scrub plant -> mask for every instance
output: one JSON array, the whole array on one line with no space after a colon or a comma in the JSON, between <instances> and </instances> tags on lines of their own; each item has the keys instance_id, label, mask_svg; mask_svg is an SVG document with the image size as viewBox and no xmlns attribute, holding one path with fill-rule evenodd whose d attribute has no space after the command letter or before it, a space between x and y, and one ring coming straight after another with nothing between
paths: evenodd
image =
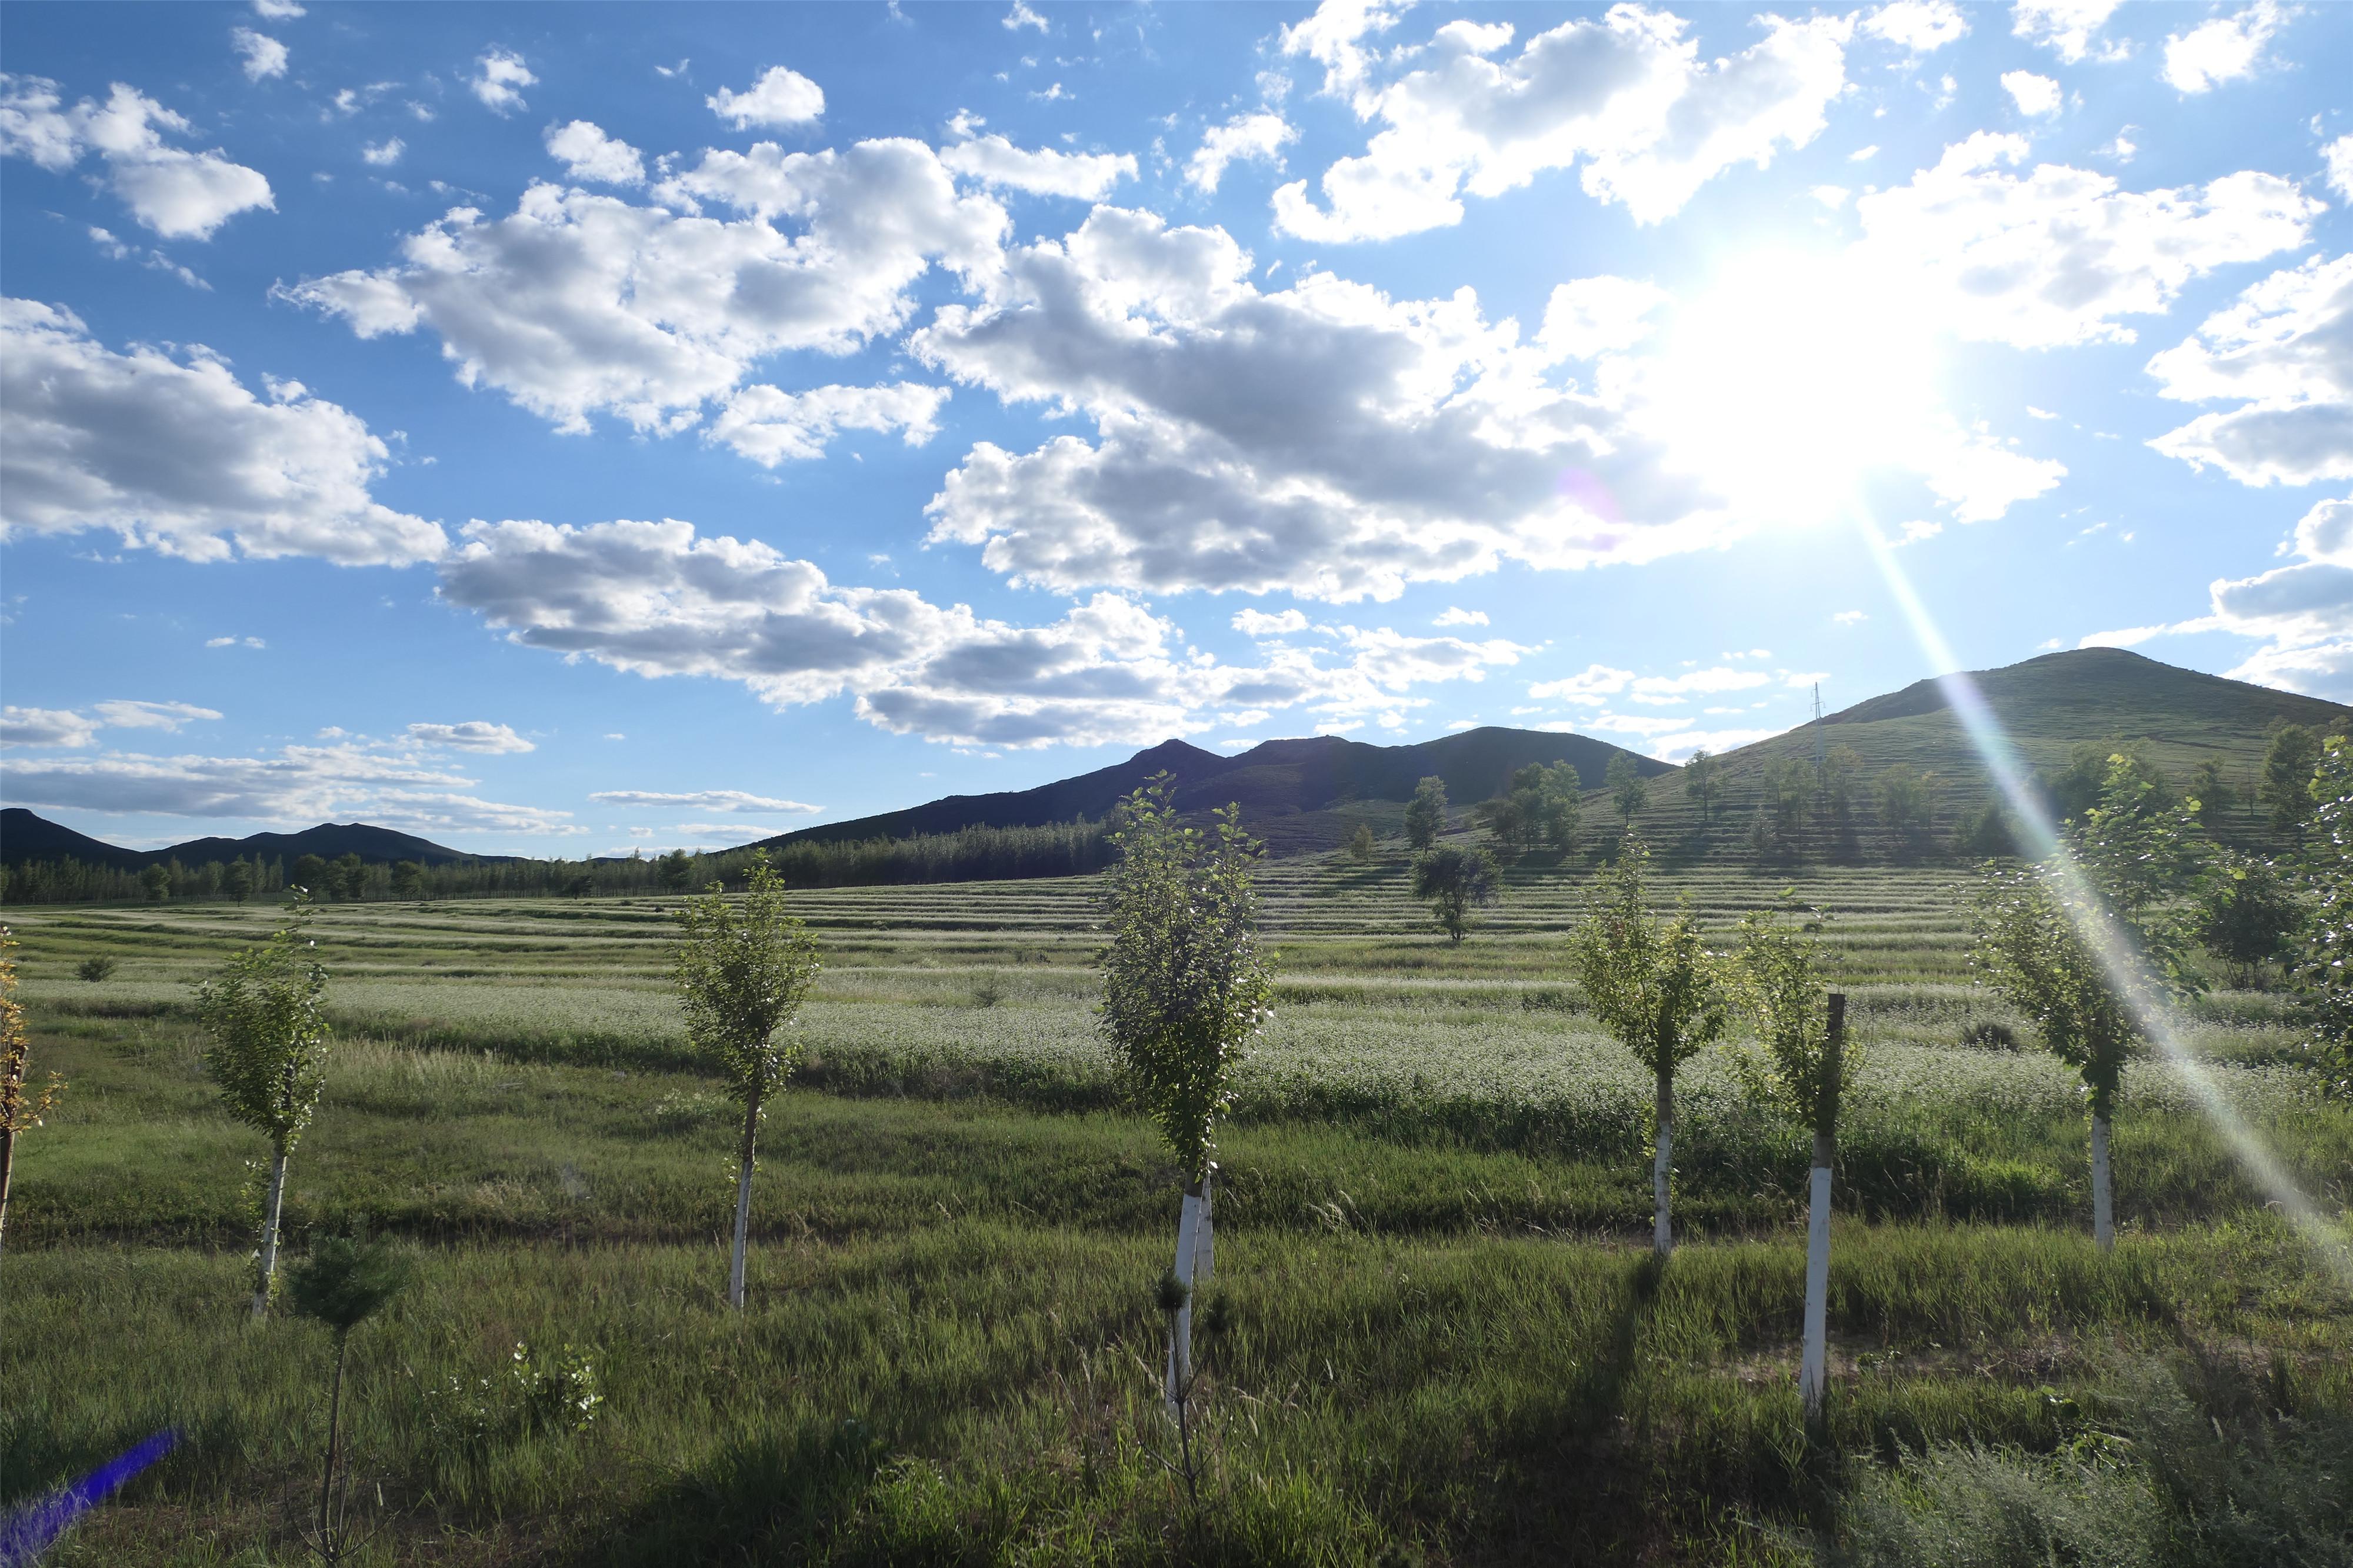
<instances>
[{"instance_id":1,"label":"scrub plant","mask_svg":"<svg viewBox=\"0 0 2353 1568\"><path fill-rule=\"evenodd\" d=\"M295 1313L322 1322L333 1336L334 1358L329 1423L316 1521L315 1551L322 1561L329 1564L346 1560L350 1551L347 1509L336 1510L334 1486L340 1436L340 1418L348 1343L352 1331L383 1308L406 1285L411 1275L407 1260L387 1245L333 1237L319 1243L308 1257L290 1269L288 1297Z\"/></svg>"},{"instance_id":2,"label":"scrub plant","mask_svg":"<svg viewBox=\"0 0 2353 1568\"><path fill-rule=\"evenodd\" d=\"M256 1318L266 1315L274 1284L287 1168L290 1153L313 1116L323 1084L323 1060L331 1036L324 1011L328 975L315 957L315 942L309 935L309 894L297 888L283 924L263 943L236 952L196 992L195 1009L211 1043L203 1053L204 1068L218 1086L231 1115L263 1133L271 1144L269 1176L263 1209L253 1310Z\"/></svg>"},{"instance_id":3,"label":"scrub plant","mask_svg":"<svg viewBox=\"0 0 2353 1568\"><path fill-rule=\"evenodd\" d=\"M704 896L689 900L676 914L684 937L672 963L671 980L683 1005L691 1048L720 1068L744 1111L730 1271L729 1303L740 1312L744 1303L748 1220L759 1126L767 1100L786 1085L804 1055L804 1041L791 1026L822 969L815 940L785 903L785 883L763 853L754 855L745 877L745 891L740 905L730 903L722 883L713 882Z\"/></svg>"},{"instance_id":4,"label":"scrub plant","mask_svg":"<svg viewBox=\"0 0 2353 1568\"><path fill-rule=\"evenodd\" d=\"M1672 1253L1670 1198L1674 1111L1673 1081L1676 1068L1721 1035L1725 1016L1718 992L1716 959L1707 952L1694 916L1685 903L1671 921L1651 912L1648 898L1649 848L1637 835L1628 833L1615 859L1594 878L1583 919L1570 936L1570 957L1583 990L1602 1027L1651 1070L1654 1081L1654 1254L1662 1260Z\"/></svg>"},{"instance_id":5,"label":"scrub plant","mask_svg":"<svg viewBox=\"0 0 2353 1568\"><path fill-rule=\"evenodd\" d=\"M1238 805L1219 810L1209 831L1181 826L1173 805L1174 780L1163 773L1127 797L1113 838L1120 857L1104 875L1102 1031L1129 1068L1139 1099L1176 1156L1184 1185L1174 1268L1164 1289L1169 1330L1165 1397L1177 1416L1191 1379L1191 1297L1212 1270L1214 1241L1212 1211L1216 1123L1233 1100L1232 1079L1250 1042L1271 1016L1271 975L1259 943L1253 868L1262 847L1241 828Z\"/></svg>"}]
</instances>

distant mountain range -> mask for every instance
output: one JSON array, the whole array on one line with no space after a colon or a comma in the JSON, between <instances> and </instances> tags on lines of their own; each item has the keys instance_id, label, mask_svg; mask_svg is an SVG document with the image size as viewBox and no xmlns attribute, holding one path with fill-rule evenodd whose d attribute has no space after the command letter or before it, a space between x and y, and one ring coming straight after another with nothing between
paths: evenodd
<instances>
[{"instance_id":1,"label":"distant mountain range","mask_svg":"<svg viewBox=\"0 0 2353 1568\"><path fill-rule=\"evenodd\" d=\"M1678 769L1588 736L1485 726L1418 744L1381 747L1331 735L1268 742L1229 757L1173 739L1105 768L1027 790L947 797L899 810L799 830L761 842L770 845L946 833L975 826L1034 826L1105 815L1123 796L1163 770L1175 777L1179 808L1195 813L1238 801L1250 826L1278 854L1332 847L1362 823L1393 833L1419 778L1440 776L1458 809L1500 793L1512 771L1532 763L1572 762L1589 791L1600 788L1611 757L1629 755L1646 777L1660 778ZM2146 741L2160 764L2179 777L2211 758L2250 784L2273 729L2288 721L2325 730L2348 725L2353 708L2176 668L2122 649L2093 648L2057 653L1968 676L2028 766L2050 767L2084 742ZM1986 795L1985 771L1951 707L1952 679L1926 679L1723 755L1723 800L1736 802L1773 761L1844 746L1857 752L1868 775L1895 765L1937 773L1949 803ZM119 848L16 807L0 811L0 861L74 859L131 869L174 858L185 866L244 857L360 856L370 863L512 859L465 854L408 835L358 823L239 838L205 837L149 851ZM1678 788L1653 804L1663 829L1688 810Z\"/></svg>"},{"instance_id":2,"label":"distant mountain range","mask_svg":"<svg viewBox=\"0 0 2353 1568\"><path fill-rule=\"evenodd\" d=\"M1385 748L1335 736L1271 741L1229 757L1172 739L1113 766L1025 791L947 797L898 811L803 829L764 841L767 845L948 833L974 826L1037 826L1084 816L1100 819L1128 794L1164 770L1174 778L1178 808L1196 813L1238 802L1250 828L1278 853L1342 842L1359 819L1383 823L1398 818L1422 776L1443 778L1451 801L1465 805L1500 794L1512 772L1529 763L1573 763L1588 789L1599 787L1613 756L1628 756L1646 777L1673 773L1672 765L1587 736L1483 726L1430 742Z\"/></svg>"},{"instance_id":3,"label":"distant mountain range","mask_svg":"<svg viewBox=\"0 0 2353 1568\"><path fill-rule=\"evenodd\" d=\"M69 857L83 863L135 870L153 862L176 859L185 867L239 858L282 858L290 865L305 853L332 860L354 851L371 864L407 859L432 866L463 860L506 860L513 857L472 856L406 834L364 824L323 824L294 834L261 833L240 838L207 837L147 851L119 847L49 821L25 808L11 807L0 811L0 863L14 865L32 860L56 861Z\"/></svg>"}]
</instances>

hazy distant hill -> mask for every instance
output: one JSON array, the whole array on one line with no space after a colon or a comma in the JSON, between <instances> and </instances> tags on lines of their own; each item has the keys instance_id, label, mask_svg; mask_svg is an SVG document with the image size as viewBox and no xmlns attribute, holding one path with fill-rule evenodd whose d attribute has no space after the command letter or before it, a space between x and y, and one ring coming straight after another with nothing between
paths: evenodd
<instances>
[{"instance_id":1,"label":"hazy distant hill","mask_svg":"<svg viewBox=\"0 0 2353 1568\"><path fill-rule=\"evenodd\" d=\"M118 847L49 821L26 809L13 806L0 811L0 863L14 865L32 860L54 861L69 857L82 862L134 870L150 863L177 859L185 867L239 858L282 858L289 864L306 853L332 860L354 851L371 865L409 859L431 866L470 859L499 860L512 858L470 856L406 834L364 824L323 824L294 834L261 833L241 838L203 837L152 850Z\"/></svg>"},{"instance_id":2,"label":"hazy distant hill","mask_svg":"<svg viewBox=\"0 0 2353 1568\"><path fill-rule=\"evenodd\" d=\"M1587 736L1483 727L1411 745L1378 746L1335 736L1270 741L1229 758L1173 739L1104 769L1024 791L947 797L902 810L799 830L765 842L828 841L952 832L971 826L1030 826L1103 816L1124 796L1161 770L1176 778L1179 808L1199 812L1239 801L1249 826L1281 852L1337 845L1363 820L1393 832L1420 777L1434 774L1445 780L1451 800L1463 806L1500 792L1512 771L1531 763L1572 762L1589 788L1600 786L1611 756L1629 755L1648 777L1672 773L1672 766Z\"/></svg>"}]
</instances>

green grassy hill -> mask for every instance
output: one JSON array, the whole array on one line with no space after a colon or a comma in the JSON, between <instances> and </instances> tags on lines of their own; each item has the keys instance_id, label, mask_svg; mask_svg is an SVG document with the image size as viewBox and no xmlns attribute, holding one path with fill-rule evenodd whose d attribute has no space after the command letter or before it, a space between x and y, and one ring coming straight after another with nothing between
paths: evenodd
<instances>
[{"instance_id":1,"label":"green grassy hill","mask_svg":"<svg viewBox=\"0 0 2353 1568\"><path fill-rule=\"evenodd\" d=\"M2271 733L2286 722L2324 730L2345 726L2353 708L2173 667L2122 649L2089 648L2048 655L2000 668L1924 680L1723 755L1715 811L1705 824L1681 777L1655 782L1641 822L1652 839L1713 856L1747 853L1746 830L1765 800L1767 773L1775 764L1846 747L1860 757L1861 799L1851 835L1838 836L1818 822L1810 826L1800 854L1807 858L1882 858L1900 851L1879 820L1876 783L1892 767L1933 774L1933 842L1946 843L1957 824L1995 795L1989 775L1951 705L1952 685L1963 679L1973 684L2030 770L2054 771L2084 742L2141 742L2171 779L2182 783L2204 761L2219 761L2239 800L2213 824L2226 837L2261 837L2252 796ZM1588 797L1588 823L1617 821L1604 796Z\"/></svg>"}]
</instances>

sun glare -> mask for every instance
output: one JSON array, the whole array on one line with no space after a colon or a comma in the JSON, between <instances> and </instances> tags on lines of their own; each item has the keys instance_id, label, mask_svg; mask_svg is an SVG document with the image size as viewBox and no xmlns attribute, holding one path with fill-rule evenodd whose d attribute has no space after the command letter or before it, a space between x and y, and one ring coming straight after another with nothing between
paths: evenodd
<instances>
[{"instance_id":1,"label":"sun glare","mask_svg":"<svg viewBox=\"0 0 2353 1568\"><path fill-rule=\"evenodd\" d=\"M1678 311L1653 372L1651 405L1663 435L1738 509L1788 522L1817 522L1848 510L1866 473L1882 465L1908 465L1948 422L1935 398L1936 344L1919 312L1861 267L1830 257L1769 251L1748 254L1729 265L1714 288Z\"/></svg>"}]
</instances>

